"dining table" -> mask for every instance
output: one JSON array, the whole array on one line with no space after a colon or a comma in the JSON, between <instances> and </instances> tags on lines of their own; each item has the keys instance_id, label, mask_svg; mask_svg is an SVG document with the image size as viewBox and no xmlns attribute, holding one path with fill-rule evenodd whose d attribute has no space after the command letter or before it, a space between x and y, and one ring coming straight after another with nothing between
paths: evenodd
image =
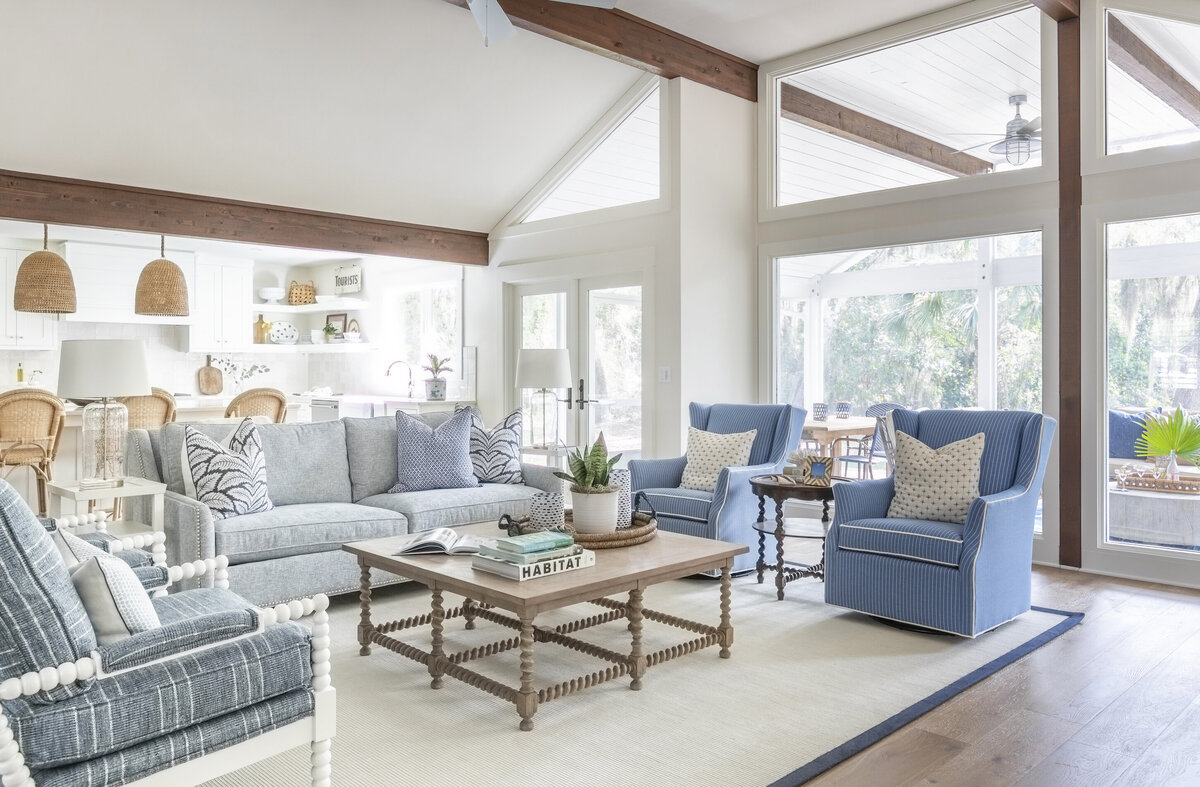
<instances>
[{"instance_id":1,"label":"dining table","mask_svg":"<svg viewBox=\"0 0 1200 787\"><path fill-rule=\"evenodd\" d=\"M803 437L817 442L820 447L820 455L837 459L844 451L845 442L838 439L845 437L862 437L874 434L877 422L875 417L853 416L845 418L830 418L821 422L808 417L804 425Z\"/></svg>"}]
</instances>

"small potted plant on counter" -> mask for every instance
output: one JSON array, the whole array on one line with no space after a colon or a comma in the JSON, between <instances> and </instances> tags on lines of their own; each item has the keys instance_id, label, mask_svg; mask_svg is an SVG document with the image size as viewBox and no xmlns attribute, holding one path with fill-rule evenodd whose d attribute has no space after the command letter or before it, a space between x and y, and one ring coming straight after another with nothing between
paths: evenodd
<instances>
[{"instance_id":1,"label":"small potted plant on counter","mask_svg":"<svg viewBox=\"0 0 1200 787\"><path fill-rule=\"evenodd\" d=\"M581 452L577 449L568 455L567 460L570 473L555 471L556 476L569 482L573 508L573 525L576 531L582 533L602 533L616 531L617 521L619 488L610 484L610 473L622 454L609 458L602 432L594 443Z\"/></svg>"},{"instance_id":2,"label":"small potted plant on counter","mask_svg":"<svg viewBox=\"0 0 1200 787\"><path fill-rule=\"evenodd\" d=\"M323 333L323 341L327 342L331 342L335 339L337 332L337 328L331 323L327 322L320 331Z\"/></svg>"},{"instance_id":3,"label":"small potted plant on counter","mask_svg":"<svg viewBox=\"0 0 1200 787\"><path fill-rule=\"evenodd\" d=\"M425 380L426 398L430 401L444 401L446 394L446 381L440 376L445 372L454 371L448 364L450 357L439 359L435 353L429 353L427 356L429 360L429 364L422 367L425 371L429 372L431 376Z\"/></svg>"}]
</instances>

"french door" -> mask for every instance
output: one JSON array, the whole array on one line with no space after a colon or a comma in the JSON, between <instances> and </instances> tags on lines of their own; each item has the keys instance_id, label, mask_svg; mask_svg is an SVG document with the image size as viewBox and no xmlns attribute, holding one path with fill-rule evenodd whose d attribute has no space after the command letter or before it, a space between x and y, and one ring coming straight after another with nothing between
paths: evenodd
<instances>
[{"instance_id":1,"label":"french door","mask_svg":"<svg viewBox=\"0 0 1200 787\"><path fill-rule=\"evenodd\" d=\"M550 399L533 390L513 390L513 400L525 412L523 442L527 445L578 446L593 442L602 431L610 454L622 453L620 465L643 454L643 330L642 288L639 275L621 275L560 280L514 286L510 303L512 348L509 380L514 380L519 349L566 348L570 358L571 388L549 391Z\"/></svg>"}]
</instances>

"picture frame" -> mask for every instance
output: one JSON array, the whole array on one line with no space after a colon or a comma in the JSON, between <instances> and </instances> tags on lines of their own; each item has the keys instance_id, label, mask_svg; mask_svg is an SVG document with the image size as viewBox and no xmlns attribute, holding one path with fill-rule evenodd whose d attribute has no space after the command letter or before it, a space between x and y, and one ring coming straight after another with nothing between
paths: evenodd
<instances>
[{"instance_id":1,"label":"picture frame","mask_svg":"<svg viewBox=\"0 0 1200 787\"><path fill-rule=\"evenodd\" d=\"M336 330L336 335L340 336L345 333L347 327L348 313L336 313L326 315L326 324L333 325Z\"/></svg>"},{"instance_id":2,"label":"picture frame","mask_svg":"<svg viewBox=\"0 0 1200 787\"><path fill-rule=\"evenodd\" d=\"M831 487L833 472L833 461L832 457L807 456L802 462L797 465L797 478L800 484L813 487Z\"/></svg>"}]
</instances>

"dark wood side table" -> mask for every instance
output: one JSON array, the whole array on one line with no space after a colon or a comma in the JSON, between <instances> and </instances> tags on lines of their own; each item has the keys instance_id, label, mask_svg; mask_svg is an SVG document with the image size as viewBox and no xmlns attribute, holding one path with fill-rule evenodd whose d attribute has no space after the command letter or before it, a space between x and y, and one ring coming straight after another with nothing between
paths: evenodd
<instances>
[{"instance_id":1,"label":"dark wood side table","mask_svg":"<svg viewBox=\"0 0 1200 787\"><path fill-rule=\"evenodd\" d=\"M758 531L758 558L756 567L758 584L763 584L765 570L774 569L778 600L784 599L784 587L787 582L806 577L824 578L824 542L830 523L829 509L833 496L832 487L810 486L776 480L773 476L759 476L749 479L752 489L759 499L759 514L753 528ZM822 558L817 564L808 565L784 560L784 541L787 537L820 539L822 543ZM803 522L792 524L785 524L783 509L786 500L799 500L822 501L823 509L820 524ZM768 565L765 561L765 540L768 533L774 534L776 542L776 560L774 565ZM773 524L766 520L766 498L775 500L775 516Z\"/></svg>"}]
</instances>

